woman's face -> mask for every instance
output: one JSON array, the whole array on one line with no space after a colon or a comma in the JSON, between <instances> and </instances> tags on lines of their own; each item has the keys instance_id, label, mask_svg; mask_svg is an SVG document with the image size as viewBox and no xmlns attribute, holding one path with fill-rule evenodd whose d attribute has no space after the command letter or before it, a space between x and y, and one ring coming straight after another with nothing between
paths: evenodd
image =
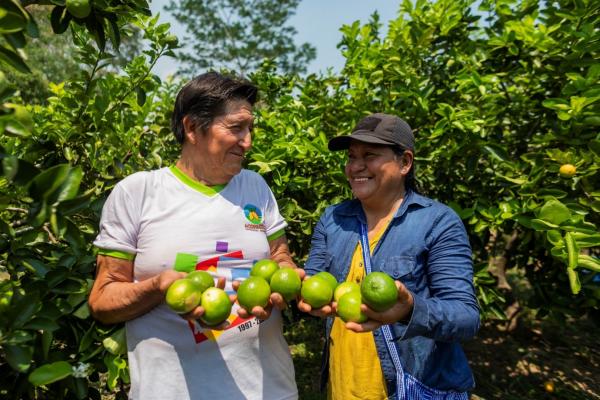
<instances>
[{"instance_id":1,"label":"woman's face","mask_svg":"<svg viewBox=\"0 0 600 400\"><path fill-rule=\"evenodd\" d=\"M402 190L405 177L410 169L410 165L406 165L402 157L395 154L391 147L371 144L352 140L348 150L348 160L345 167L345 174L351 186L353 193L357 199L364 203L371 203L385 200L397 195L399 190Z\"/></svg>"},{"instance_id":2,"label":"woman's face","mask_svg":"<svg viewBox=\"0 0 600 400\"><path fill-rule=\"evenodd\" d=\"M207 180L214 184L222 184L227 182L241 171L245 153L251 149L251 133L253 125L252 105L245 100L234 100L227 104L224 115L216 117L204 133L197 131L194 146L197 150L197 160L203 165Z\"/></svg>"}]
</instances>

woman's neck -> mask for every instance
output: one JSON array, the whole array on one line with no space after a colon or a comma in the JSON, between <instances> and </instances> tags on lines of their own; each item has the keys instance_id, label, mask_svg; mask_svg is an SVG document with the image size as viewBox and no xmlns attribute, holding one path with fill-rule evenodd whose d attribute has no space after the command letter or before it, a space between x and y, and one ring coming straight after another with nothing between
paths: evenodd
<instances>
[{"instance_id":1,"label":"woman's neck","mask_svg":"<svg viewBox=\"0 0 600 400\"><path fill-rule=\"evenodd\" d=\"M371 203L367 202L361 202L367 221L369 232L377 231L379 226L393 217L393 216L399 208L406 194L405 188L403 188L395 193L390 194L387 198L382 199L381 197L377 199L377 201Z\"/></svg>"}]
</instances>

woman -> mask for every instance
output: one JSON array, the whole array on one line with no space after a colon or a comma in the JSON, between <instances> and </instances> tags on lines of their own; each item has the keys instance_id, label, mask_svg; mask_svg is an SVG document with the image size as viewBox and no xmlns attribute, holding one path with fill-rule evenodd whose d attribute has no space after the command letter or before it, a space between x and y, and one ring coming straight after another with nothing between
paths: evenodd
<instances>
[{"instance_id":1,"label":"woman","mask_svg":"<svg viewBox=\"0 0 600 400\"><path fill-rule=\"evenodd\" d=\"M200 268L220 277L219 285L232 292L232 282L247 277L253 261L270 257L283 266L294 267L284 232L286 224L280 214L272 192L258 174L241 168L245 153L251 149L252 108L257 96L257 88L249 83L215 73L208 73L197 77L184 86L177 97L172 118L172 127L178 142L182 145L181 156L174 166L153 171L135 173L117 184L103 208L100 232L94 243L99 249L97 276L88 301L93 316L104 323L126 322L128 353L131 381L130 399L297 399L297 393L291 356L282 334L281 313L269 309L255 308L252 313L260 319L241 311L242 318L234 314L221 326L210 329L197 321L204 311L200 306L182 318L164 304L165 292L171 283L186 275L182 272ZM281 298L273 296L273 302L280 307Z\"/></svg>"},{"instance_id":2,"label":"woman","mask_svg":"<svg viewBox=\"0 0 600 400\"><path fill-rule=\"evenodd\" d=\"M373 114L360 121L351 135L333 138L329 143L330 151L348 150L345 172L355 198L328 208L320 219L313 234L311 250L305 268L307 275L329 270L339 281L360 281L369 271L384 271L395 279L398 290L398 302L387 311L376 312L361 304L369 320L361 324L350 322L345 324L338 318L327 318L325 360L323 383L327 382L329 399L467 399L466 391L473 387L474 381L459 341L474 337L479 325L479 313L472 280L471 250L462 221L450 208L418 194L415 189L413 170L414 139L411 128L400 117L384 114ZM321 317L333 317L336 303L314 310L301 300L299 309ZM369 251L362 252L368 245Z\"/></svg>"}]
</instances>

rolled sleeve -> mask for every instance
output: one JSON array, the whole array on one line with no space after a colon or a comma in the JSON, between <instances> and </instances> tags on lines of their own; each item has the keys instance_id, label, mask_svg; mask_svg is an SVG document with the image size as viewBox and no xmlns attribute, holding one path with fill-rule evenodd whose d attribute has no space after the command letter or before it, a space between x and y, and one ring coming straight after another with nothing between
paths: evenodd
<instances>
[{"instance_id":1,"label":"rolled sleeve","mask_svg":"<svg viewBox=\"0 0 600 400\"><path fill-rule=\"evenodd\" d=\"M324 220L327 216L323 215L316 224L311 240L311 245L310 252L304 267L307 275L313 275L321 271L325 270L326 266L327 251L326 248L326 237L327 235Z\"/></svg>"}]
</instances>

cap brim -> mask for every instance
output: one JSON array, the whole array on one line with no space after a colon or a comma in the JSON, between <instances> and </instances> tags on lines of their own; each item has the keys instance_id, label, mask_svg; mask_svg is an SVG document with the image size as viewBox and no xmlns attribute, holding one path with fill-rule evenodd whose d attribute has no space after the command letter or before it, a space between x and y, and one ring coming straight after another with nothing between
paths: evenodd
<instances>
[{"instance_id":1,"label":"cap brim","mask_svg":"<svg viewBox=\"0 0 600 400\"><path fill-rule=\"evenodd\" d=\"M362 142L373 144L391 145L395 145L395 143L376 137L374 137L372 131L365 131L365 133L361 133L361 131L356 131L350 135L334 137L328 143L328 149L331 151L335 151L344 150L348 149L352 140L356 140Z\"/></svg>"}]
</instances>

